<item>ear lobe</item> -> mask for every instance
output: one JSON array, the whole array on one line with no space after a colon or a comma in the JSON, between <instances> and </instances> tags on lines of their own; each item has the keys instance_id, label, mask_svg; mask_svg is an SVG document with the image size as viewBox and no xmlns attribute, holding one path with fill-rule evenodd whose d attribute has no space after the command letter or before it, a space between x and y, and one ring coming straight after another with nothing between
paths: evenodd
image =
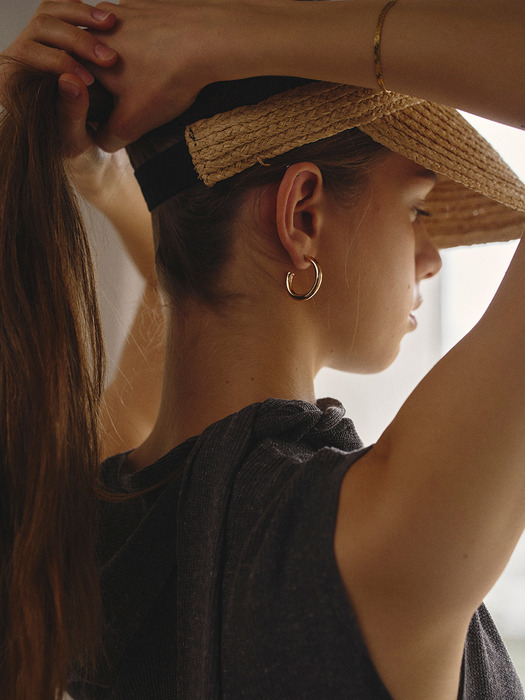
<instances>
[{"instance_id":1,"label":"ear lobe","mask_svg":"<svg viewBox=\"0 0 525 700\"><path fill-rule=\"evenodd\" d=\"M283 246L287 251L296 269L305 269L310 265L304 258L308 256L316 257L322 221L322 206L324 194L322 174L317 166L312 163L297 163L288 168L282 180L277 194L276 207L276 223L278 235Z\"/></svg>"}]
</instances>

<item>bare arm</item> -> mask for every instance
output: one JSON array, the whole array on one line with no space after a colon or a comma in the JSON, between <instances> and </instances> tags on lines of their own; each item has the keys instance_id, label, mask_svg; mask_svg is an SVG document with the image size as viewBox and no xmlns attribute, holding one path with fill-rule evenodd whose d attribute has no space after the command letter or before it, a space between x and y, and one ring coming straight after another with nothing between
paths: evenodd
<instances>
[{"instance_id":1,"label":"bare arm","mask_svg":"<svg viewBox=\"0 0 525 700\"><path fill-rule=\"evenodd\" d=\"M372 47L377 18L386 0L345 0L341 2L297 2L293 0L260 0L188 3L183 0L125 0L118 6L103 2L100 6L115 13L120 21L112 35L103 37L123 58L115 67L93 71L116 98L116 108L106 128L101 132L100 144L112 151L185 110L203 86L213 81L237 79L258 75L289 75L365 86L377 90ZM521 85L525 71L525 4L511 0L398 0L385 19L381 49L385 81L387 88L456 107L523 128L525 123L525 93Z\"/></svg>"},{"instance_id":2,"label":"bare arm","mask_svg":"<svg viewBox=\"0 0 525 700\"><path fill-rule=\"evenodd\" d=\"M160 404L165 349L164 324L161 300L156 288L147 283L132 326L126 340L119 361L115 377L106 390L103 399L101 416L102 438L102 458L137 447L148 437L156 420Z\"/></svg>"},{"instance_id":3,"label":"bare arm","mask_svg":"<svg viewBox=\"0 0 525 700\"><path fill-rule=\"evenodd\" d=\"M95 154L96 158L110 161L89 174L89 168L77 168L76 181L84 197L106 215L113 225L131 258L146 281L145 288L130 330L124 344L113 381L106 388L103 399L101 417L103 458L138 446L150 433L156 419L160 403L164 357L164 322L161 299L156 286L153 239L151 218L128 159L124 151L110 156L99 153Z\"/></svg>"},{"instance_id":4,"label":"bare arm","mask_svg":"<svg viewBox=\"0 0 525 700\"><path fill-rule=\"evenodd\" d=\"M500 575L525 526L525 368L522 355L525 344L525 243L521 243L494 301L476 327L442 359L414 391L375 447L348 474L343 485L335 548L341 572L379 670L403 698L421 697L421 688L425 686L428 698L447 698L441 684L454 663L458 672L468 620ZM412 695L406 692L416 680L415 668L425 668L424 686L414 688ZM430 695L435 671L435 695ZM457 693L457 677L451 684Z\"/></svg>"},{"instance_id":5,"label":"bare arm","mask_svg":"<svg viewBox=\"0 0 525 700\"><path fill-rule=\"evenodd\" d=\"M522 84L525 71L525 4L511 0L399 0L389 11L384 22L381 45L382 65L386 84L389 89L462 109L525 129L525 91ZM346 2L292 3L301 31L293 33L293 45L290 49L288 72L313 78L377 88L372 52L373 40L377 17L386 0L347 0ZM278 68L277 60L269 69Z\"/></svg>"},{"instance_id":6,"label":"bare arm","mask_svg":"<svg viewBox=\"0 0 525 700\"><path fill-rule=\"evenodd\" d=\"M149 435L156 419L160 402L164 355L164 322L160 298L156 286L152 221L126 153L122 151L109 155L92 146L70 161L71 178L79 193L109 219L134 263L146 281L145 289L119 359L114 378L104 392L101 414L102 442L102 458L137 447ZM78 104L61 104L59 110L64 135L73 145L80 143L83 139L87 97L85 93ZM77 114L82 118L75 121Z\"/></svg>"},{"instance_id":7,"label":"bare arm","mask_svg":"<svg viewBox=\"0 0 525 700\"><path fill-rule=\"evenodd\" d=\"M146 281L145 288L120 356L114 378L105 391L102 404L101 418L103 458L136 447L146 439L152 430L159 409L162 383L165 344L162 305L156 284L152 223L150 215L126 154L123 150L111 155L92 149L72 161L72 175L76 186L84 198L99 209L111 222L134 263Z\"/></svg>"},{"instance_id":8,"label":"bare arm","mask_svg":"<svg viewBox=\"0 0 525 700\"><path fill-rule=\"evenodd\" d=\"M96 148L91 148L72 161L70 169L72 182L83 198L102 212L113 225L123 244L135 265L145 279L154 285L156 280L152 223L151 216L134 175L133 170L126 152L122 150L110 155L103 152Z\"/></svg>"}]
</instances>

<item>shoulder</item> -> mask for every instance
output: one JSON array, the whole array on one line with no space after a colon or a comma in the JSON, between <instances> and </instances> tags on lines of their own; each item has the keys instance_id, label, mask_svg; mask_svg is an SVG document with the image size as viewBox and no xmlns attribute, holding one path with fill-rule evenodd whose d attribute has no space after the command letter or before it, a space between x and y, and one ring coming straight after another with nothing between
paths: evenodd
<instances>
[{"instance_id":1,"label":"shoulder","mask_svg":"<svg viewBox=\"0 0 525 700\"><path fill-rule=\"evenodd\" d=\"M438 566L441 556L439 537L444 525L429 516L420 520L418 528L414 526L410 504L396 497L396 490L389 487L389 465L380 445L370 450L343 478L336 521L334 547L338 570L374 665L393 696L408 700L424 697L429 700L456 700L461 681L464 688L462 697L489 700L506 697L516 700L523 698L521 687L497 631L484 608L479 609L457 604L453 589L449 587L446 568ZM521 690L501 695L500 689L507 686Z\"/></svg>"}]
</instances>

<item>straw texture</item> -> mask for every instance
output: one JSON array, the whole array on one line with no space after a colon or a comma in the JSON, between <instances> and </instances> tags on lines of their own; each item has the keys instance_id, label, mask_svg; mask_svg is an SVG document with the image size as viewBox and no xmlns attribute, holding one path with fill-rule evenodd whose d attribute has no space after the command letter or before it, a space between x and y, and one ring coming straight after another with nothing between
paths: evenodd
<instances>
[{"instance_id":1,"label":"straw texture","mask_svg":"<svg viewBox=\"0 0 525 700\"><path fill-rule=\"evenodd\" d=\"M448 247L493 241L504 241L520 237L525 228L525 186L499 155L455 109L426 102L415 105L359 127L376 141L438 174L438 184L428 198L428 207L433 215L426 225L439 247Z\"/></svg>"},{"instance_id":2,"label":"straw texture","mask_svg":"<svg viewBox=\"0 0 525 700\"><path fill-rule=\"evenodd\" d=\"M369 90L328 83L314 83L273 96L256 105L245 106L196 122L186 128L186 140L192 159L199 175L206 185L211 186L265 159L274 157L295 148L328 137L418 102L417 98L391 93L387 95L375 93Z\"/></svg>"},{"instance_id":3,"label":"straw texture","mask_svg":"<svg viewBox=\"0 0 525 700\"><path fill-rule=\"evenodd\" d=\"M260 162L299 147L356 127L384 146L438 173L438 183L428 201L432 216L425 224L438 246L445 247L518 238L525 229L525 186L495 151L456 110L396 93L377 93L371 90L338 84L315 82L273 96L254 105L243 106L196 122L186 127L185 138L194 167L200 179L209 187Z\"/></svg>"}]
</instances>

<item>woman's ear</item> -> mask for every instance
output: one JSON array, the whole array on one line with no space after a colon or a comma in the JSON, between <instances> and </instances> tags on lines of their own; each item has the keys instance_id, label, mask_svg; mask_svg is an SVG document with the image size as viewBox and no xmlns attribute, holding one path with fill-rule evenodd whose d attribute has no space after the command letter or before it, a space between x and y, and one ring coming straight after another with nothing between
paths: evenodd
<instances>
[{"instance_id":1,"label":"woman's ear","mask_svg":"<svg viewBox=\"0 0 525 700\"><path fill-rule=\"evenodd\" d=\"M305 260L305 256L316 257L322 223L322 212L325 195L322 176L318 167L314 163L304 162L289 166L279 186L276 201L276 222L277 230L281 243L287 251L296 269L306 269L310 264Z\"/></svg>"}]
</instances>

